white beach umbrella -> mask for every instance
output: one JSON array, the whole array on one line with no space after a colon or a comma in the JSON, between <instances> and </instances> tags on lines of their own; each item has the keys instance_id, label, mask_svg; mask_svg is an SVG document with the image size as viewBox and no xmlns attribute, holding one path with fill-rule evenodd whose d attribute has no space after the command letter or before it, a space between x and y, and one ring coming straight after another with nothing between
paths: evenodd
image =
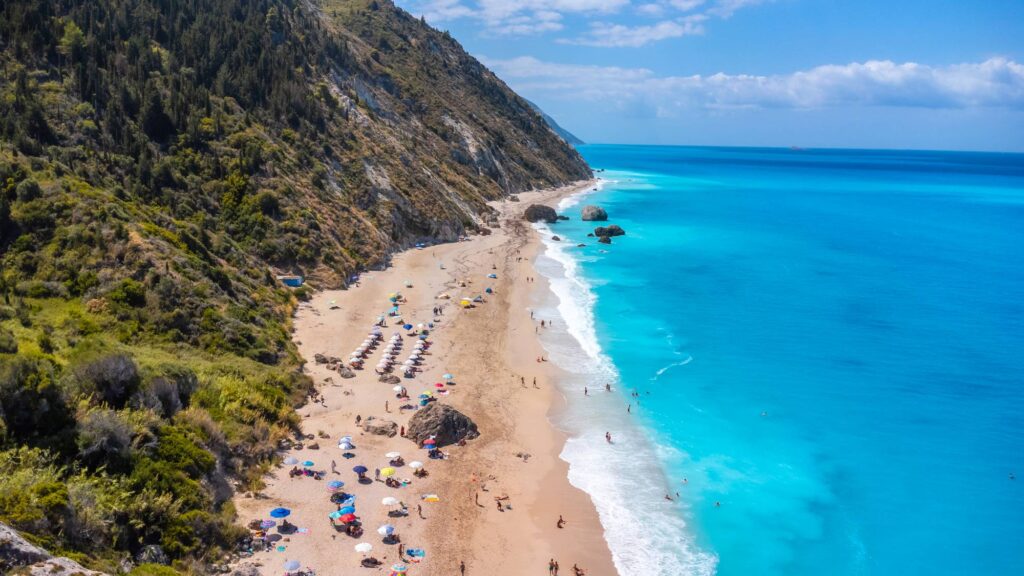
<instances>
[{"instance_id":1,"label":"white beach umbrella","mask_svg":"<svg viewBox=\"0 0 1024 576\"><path fill-rule=\"evenodd\" d=\"M385 454L385 458L386 457L390 459L395 459L400 457L400 453L396 451L392 451Z\"/></svg>"},{"instance_id":2,"label":"white beach umbrella","mask_svg":"<svg viewBox=\"0 0 1024 576\"><path fill-rule=\"evenodd\" d=\"M363 542L355 545L354 549L358 552L364 554L371 552L373 548L370 543Z\"/></svg>"},{"instance_id":3,"label":"white beach umbrella","mask_svg":"<svg viewBox=\"0 0 1024 576\"><path fill-rule=\"evenodd\" d=\"M384 536L388 536L394 533L395 527L388 524L380 526L377 530L378 534Z\"/></svg>"},{"instance_id":4,"label":"white beach umbrella","mask_svg":"<svg viewBox=\"0 0 1024 576\"><path fill-rule=\"evenodd\" d=\"M397 385L393 387L393 391L397 393L402 391L404 388L404 387L400 385Z\"/></svg>"},{"instance_id":5,"label":"white beach umbrella","mask_svg":"<svg viewBox=\"0 0 1024 576\"><path fill-rule=\"evenodd\" d=\"M423 468L424 464L422 462L418 461L413 461L408 464L410 468L415 470L418 469Z\"/></svg>"},{"instance_id":6,"label":"white beach umbrella","mask_svg":"<svg viewBox=\"0 0 1024 576\"><path fill-rule=\"evenodd\" d=\"M398 499L394 497L384 497L381 502L383 506L389 506L389 507L398 505L399 503Z\"/></svg>"}]
</instances>

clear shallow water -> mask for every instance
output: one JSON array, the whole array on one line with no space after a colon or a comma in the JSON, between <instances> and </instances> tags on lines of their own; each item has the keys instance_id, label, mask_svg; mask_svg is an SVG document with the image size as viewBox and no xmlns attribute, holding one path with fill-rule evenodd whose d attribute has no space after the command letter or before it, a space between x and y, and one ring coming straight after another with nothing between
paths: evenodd
<instances>
[{"instance_id":1,"label":"clear shallow water","mask_svg":"<svg viewBox=\"0 0 1024 576\"><path fill-rule=\"evenodd\" d=\"M995 154L610 146L584 146L581 151L593 167L606 169L602 187L563 211L573 219L550 227L561 237L538 262L558 298L537 308L557 324L545 337L553 361L570 369L563 388L571 398L563 424L575 435L562 455L571 462L570 479L594 496L621 574L1024 574L1024 156ZM579 221L579 207L588 203L601 204L628 235L603 248L586 235L593 225ZM612 430L616 444L605 444L603 430ZM677 492L682 499L668 503L663 494ZM594 390L615 381L614 393Z\"/></svg>"}]
</instances>

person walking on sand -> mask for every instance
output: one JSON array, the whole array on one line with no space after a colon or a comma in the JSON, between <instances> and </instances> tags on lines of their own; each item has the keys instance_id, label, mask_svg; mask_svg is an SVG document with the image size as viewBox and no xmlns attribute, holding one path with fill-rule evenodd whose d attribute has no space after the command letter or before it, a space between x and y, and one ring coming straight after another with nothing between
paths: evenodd
<instances>
[{"instance_id":1,"label":"person walking on sand","mask_svg":"<svg viewBox=\"0 0 1024 576\"><path fill-rule=\"evenodd\" d=\"M380 479L380 470L379 468L375 468L375 480L379 481Z\"/></svg>"},{"instance_id":2,"label":"person walking on sand","mask_svg":"<svg viewBox=\"0 0 1024 576\"><path fill-rule=\"evenodd\" d=\"M549 568L549 576L554 575L555 573L555 563L553 558L549 560L548 570Z\"/></svg>"},{"instance_id":3,"label":"person walking on sand","mask_svg":"<svg viewBox=\"0 0 1024 576\"><path fill-rule=\"evenodd\" d=\"M564 526L566 522L561 514L560 516L559 514L559 518L556 524L557 528L561 529L565 527Z\"/></svg>"},{"instance_id":4,"label":"person walking on sand","mask_svg":"<svg viewBox=\"0 0 1024 576\"><path fill-rule=\"evenodd\" d=\"M611 444L612 442L612 438L610 432L606 432L605 438L606 438L607 443Z\"/></svg>"},{"instance_id":5,"label":"person walking on sand","mask_svg":"<svg viewBox=\"0 0 1024 576\"><path fill-rule=\"evenodd\" d=\"M385 412L388 413L390 412L389 407L389 403L386 399L385 404Z\"/></svg>"},{"instance_id":6,"label":"person walking on sand","mask_svg":"<svg viewBox=\"0 0 1024 576\"><path fill-rule=\"evenodd\" d=\"M464 561L460 561L460 565L459 567L460 571L460 575L464 575L466 571L466 567Z\"/></svg>"},{"instance_id":7,"label":"person walking on sand","mask_svg":"<svg viewBox=\"0 0 1024 576\"><path fill-rule=\"evenodd\" d=\"M417 506L417 510L419 518L424 519L425 519L422 513L422 507L419 503Z\"/></svg>"},{"instance_id":8,"label":"person walking on sand","mask_svg":"<svg viewBox=\"0 0 1024 576\"><path fill-rule=\"evenodd\" d=\"M338 472L336 468L336 463L333 459L331 462L331 469L332 473L337 474L338 474Z\"/></svg>"},{"instance_id":9,"label":"person walking on sand","mask_svg":"<svg viewBox=\"0 0 1024 576\"><path fill-rule=\"evenodd\" d=\"M584 395L587 396L589 395L588 387L586 385L584 388Z\"/></svg>"}]
</instances>

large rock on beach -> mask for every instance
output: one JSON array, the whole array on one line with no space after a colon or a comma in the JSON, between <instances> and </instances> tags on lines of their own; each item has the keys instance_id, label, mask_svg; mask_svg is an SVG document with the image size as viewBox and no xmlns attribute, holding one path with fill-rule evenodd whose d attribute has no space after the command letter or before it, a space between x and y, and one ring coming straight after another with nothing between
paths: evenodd
<instances>
[{"instance_id":1,"label":"large rock on beach","mask_svg":"<svg viewBox=\"0 0 1024 576\"><path fill-rule=\"evenodd\" d=\"M396 385L401 383L401 378L393 374L385 374L380 376L378 380L383 383L387 384Z\"/></svg>"},{"instance_id":2,"label":"large rock on beach","mask_svg":"<svg viewBox=\"0 0 1024 576\"><path fill-rule=\"evenodd\" d=\"M316 364L324 364L328 363L328 359L327 358L324 354L320 353L316 353L315 355L314 353L314 360Z\"/></svg>"},{"instance_id":3,"label":"large rock on beach","mask_svg":"<svg viewBox=\"0 0 1024 576\"><path fill-rule=\"evenodd\" d=\"M582 221L606 221L608 217L607 213L602 207L594 205L588 205L583 207L581 214Z\"/></svg>"},{"instance_id":4,"label":"large rock on beach","mask_svg":"<svg viewBox=\"0 0 1024 576\"><path fill-rule=\"evenodd\" d=\"M558 221L558 216L555 210L549 206L537 204L533 204L528 207L524 213L524 218L531 223L539 222L554 223Z\"/></svg>"},{"instance_id":5,"label":"large rock on beach","mask_svg":"<svg viewBox=\"0 0 1024 576\"><path fill-rule=\"evenodd\" d=\"M105 576L103 573L87 569L71 559L63 557L55 557L47 551L32 544L25 539L14 529L0 522L0 574L19 574L31 576Z\"/></svg>"},{"instance_id":6,"label":"large rock on beach","mask_svg":"<svg viewBox=\"0 0 1024 576\"><path fill-rule=\"evenodd\" d=\"M472 439L479 436L477 425L468 417L451 406L437 402L431 402L425 407L416 412L409 421L406 437L411 439L419 445L428 438L434 437L438 447L456 443L463 439Z\"/></svg>"},{"instance_id":7,"label":"large rock on beach","mask_svg":"<svg viewBox=\"0 0 1024 576\"><path fill-rule=\"evenodd\" d=\"M338 373L342 378L347 379L355 378L356 375L355 372L348 367L343 364L338 366Z\"/></svg>"},{"instance_id":8,"label":"large rock on beach","mask_svg":"<svg viewBox=\"0 0 1024 576\"><path fill-rule=\"evenodd\" d=\"M370 416L363 420L361 426L365 432L376 435L382 435L390 437L396 436L398 432L398 426L395 422Z\"/></svg>"},{"instance_id":9,"label":"large rock on beach","mask_svg":"<svg viewBox=\"0 0 1024 576\"><path fill-rule=\"evenodd\" d=\"M625 231L619 226L614 224L606 227L598 227L594 229L594 235L600 238L603 237L612 237L625 235Z\"/></svg>"}]
</instances>

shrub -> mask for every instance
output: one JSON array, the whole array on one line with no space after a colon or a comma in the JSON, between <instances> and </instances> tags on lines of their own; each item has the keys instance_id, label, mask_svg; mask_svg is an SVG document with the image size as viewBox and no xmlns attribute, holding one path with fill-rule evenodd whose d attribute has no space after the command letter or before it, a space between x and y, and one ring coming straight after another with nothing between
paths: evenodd
<instances>
[{"instance_id":1,"label":"shrub","mask_svg":"<svg viewBox=\"0 0 1024 576\"><path fill-rule=\"evenodd\" d=\"M143 284L133 279L128 278L121 281L119 285L108 293L107 298L113 302L133 307L141 307L145 305L146 290Z\"/></svg>"},{"instance_id":2,"label":"shrub","mask_svg":"<svg viewBox=\"0 0 1024 576\"><path fill-rule=\"evenodd\" d=\"M40 197L42 193L42 191L38 183L33 178L27 178L17 185L16 190L16 196L19 201L27 202Z\"/></svg>"},{"instance_id":3,"label":"shrub","mask_svg":"<svg viewBox=\"0 0 1024 576\"><path fill-rule=\"evenodd\" d=\"M8 435L14 439L23 441L58 435L73 429L74 423L64 398L54 379L54 366L48 361L43 359L16 356L0 364L0 412L3 416Z\"/></svg>"},{"instance_id":4,"label":"shrub","mask_svg":"<svg viewBox=\"0 0 1024 576\"><path fill-rule=\"evenodd\" d=\"M132 428L118 413L106 408L91 409L83 416L79 417L77 425L77 442L80 456L86 465L94 468L105 465L115 471L123 469L129 461L132 433Z\"/></svg>"},{"instance_id":5,"label":"shrub","mask_svg":"<svg viewBox=\"0 0 1024 576\"><path fill-rule=\"evenodd\" d=\"M137 565L130 573L129 571L128 576L180 576L180 573L168 566L150 563Z\"/></svg>"},{"instance_id":6,"label":"shrub","mask_svg":"<svg viewBox=\"0 0 1024 576\"><path fill-rule=\"evenodd\" d=\"M123 408L128 400L138 389L140 382L140 377L135 363L128 355L121 353L115 353L98 358L81 365L75 369L75 374L81 387L81 392L87 395L92 394L100 401L116 408Z\"/></svg>"},{"instance_id":7,"label":"shrub","mask_svg":"<svg viewBox=\"0 0 1024 576\"><path fill-rule=\"evenodd\" d=\"M13 333L0 325L0 353L9 354L16 354L18 351L18 345Z\"/></svg>"}]
</instances>

